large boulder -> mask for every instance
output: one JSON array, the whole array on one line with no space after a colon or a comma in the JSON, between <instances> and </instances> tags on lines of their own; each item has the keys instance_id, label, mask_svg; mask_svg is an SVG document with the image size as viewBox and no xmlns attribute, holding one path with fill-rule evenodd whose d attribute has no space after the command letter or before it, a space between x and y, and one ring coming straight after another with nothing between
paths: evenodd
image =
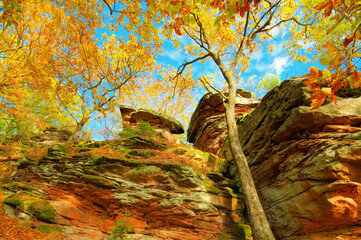
<instances>
[{"instance_id":1,"label":"large boulder","mask_svg":"<svg viewBox=\"0 0 361 240\"><path fill-rule=\"evenodd\" d=\"M360 173L361 159L361 90L358 95L343 93L337 97L337 105L331 101L327 102L317 110L312 110L310 106L311 100L311 91L302 84L308 75L304 75L287 79L278 87L267 94L256 108L239 127L239 136L246 156L262 203L276 238L289 239L338 239L337 237L345 237L339 239L358 239L347 235L347 229L352 227L356 233L361 231L355 229L361 222L361 177ZM227 142L220 151L230 162L227 174L239 182Z\"/></svg>"},{"instance_id":2,"label":"large boulder","mask_svg":"<svg viewBox=\"0 0 361 240\"><path fill-rule=\"evenodd\" d=\"M226 130L225 109L223 105L223 100L219 93L208 93L201 99L195 111L192 116L187 133L187 140L195 147L201 150L216 154L222 145L227 134ZM247 114L256 107L260 100L256 98L252 97L251 93L238 88L237 92L236 105L236 118Z\"/></svg>"},{"instance_id":3,"label":"large boulder","mask_svg":"<svg viewBox=\"0 0 361 240\"><path fill-rule=\"evenodd\" d=\"M139 110L126 106L121 105L120 110L122 114L123 124L125 127L130 126L136 126L137 122L141 120L141 121L148 122L153 126L160 129L164 129L168 131L173 134L180 134L184 133L184 129L181 123L175 119L173 117L147 109L139 109Z\"/></svg>"}]
</instances>

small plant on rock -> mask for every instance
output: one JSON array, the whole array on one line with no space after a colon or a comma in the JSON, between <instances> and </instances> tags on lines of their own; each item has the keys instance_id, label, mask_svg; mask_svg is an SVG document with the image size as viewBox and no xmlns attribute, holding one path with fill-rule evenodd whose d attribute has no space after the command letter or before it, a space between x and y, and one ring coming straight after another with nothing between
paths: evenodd
<instances>
[{"instance_id":1,"label":"small plant on rock","mask_svg":"<svg viewBox=\"0 0 361 240\"><path fill-rule=\"evenodd\" d=\"M112 231L111 229L112 234L108 237L108 239L113 240L126 240L129 239L124 236L127 232L128 232L132 230L134 228L131 226L126 226L126 225L129 221L126 217L124 221L122 221L116 222L116 226L112 227ZM126 214L122 216L129 216Z\"/></svg>"},{"instance_id":2,"label":"small plant on rock","mask_svg":"<svg viewBox=\"0 0 361 240\"><path fill-rule=\"evenodd\" d=\"M112 229L112 235L107 239L116 240L124 240L126 239L124 235L129 231L133 229L133 227L129 226L125 226L123 221L121 221L116 223L116 227L115 225Z\"/></svg>"},{"instance_id":3,"label":"small plant on rock","mask_svg":"<svg viewBox=\"0 0 361 240\"><path fill-rule=\"evenodd\" d=\"M122 132L119 133L120 137L130 137L135 136L150 137L154 137L157 133L154 128L153 128L149 122L147 122L140 120L139 119L137 128L135 130L134 128L129 126L129 127L124 128Z\"/></svg>"}]
</instances>

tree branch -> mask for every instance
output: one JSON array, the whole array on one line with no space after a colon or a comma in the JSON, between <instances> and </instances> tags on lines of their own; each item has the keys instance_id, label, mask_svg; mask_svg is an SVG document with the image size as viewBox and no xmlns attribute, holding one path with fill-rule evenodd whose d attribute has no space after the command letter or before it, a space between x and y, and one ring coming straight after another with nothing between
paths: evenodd
<instances>
[{"instance_id":1,"label":"tree branch","mask_svg":"<svg viewBox=\"0 0 361 240\"><path fill-rule=\"evenodd\" d=\"M246 20L245 26L244 27L243 38L237 51L235 58L231 64L230 69L231 72L233 72L240 58L243 52L244 45L247 39L248 42L248 38L246 38L247 34L247 31L249 20L250 11L247 11Z\"/></svg>"},{"instance_id":2,"label":"tree branch","mask_svg":"<svg viewBox=\"0 0 361 240\"><path fill-rule=\"evenodd\" d=\"M201 81L207 90L207 91L211 92L209 88L208 89L207 85L210 87L219 94L220 94L220 95L223 99L227 99L227 98L224 94L223 92L216 88L210 83L209 82L206 78L202 75L200 78Z\"/></svg>"},{"instance_id":3,"label":"tree branch","mask_svg":"<svg viewBox=\"0 0 361 240\"><path fill-rule=\"evenodd\" d=\"M178 67L177 73L175 77L173 79L176 77L177 77L182 74L187 66L199 61L206 59L206 58L211 56L211 53L207 53L206 55L202 56L192 60L193 61L186 62L182 64L182 65Z\"/></svg>"},{"instance_id":4,"label":"tree branch","mask_svg":"<svg viewBox=\"0 0 361 240\"><path fill-rule=\"evenodd\" d=\"M112 15L114 11L111 7L107 1L108 0L104 0L102 1L106 4L110 11L110 15Z\"/></svg>"}]
</instances>

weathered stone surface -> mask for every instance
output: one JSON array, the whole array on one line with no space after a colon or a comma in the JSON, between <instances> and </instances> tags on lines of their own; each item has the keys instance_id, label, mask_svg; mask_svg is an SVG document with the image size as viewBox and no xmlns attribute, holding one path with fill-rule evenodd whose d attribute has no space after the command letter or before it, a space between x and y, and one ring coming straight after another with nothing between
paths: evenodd
<instances>
[{"instance_id":1,"label":"weathered stone surface","mask_svg":"<svg viewBox=\"0 0 361 240\"><path fill-rule=\"evenodd\" d=\"M165 149L167 145L159 143L149 138L145 138L137 136L133 136L135 137L130 137L126 139L123 141L123 145L129 148L134 149L140 149L144 148L149 149Z\"/></svg>"},{"instance_id":2,"label":"weathered stone surface","mask_svg":"<svg viewBox=\"0 0 361 240\"><path fill-rule=\"evenodd\" d=\"M70 131L66 130L58 129L54 127L49 127L41 134L38 135L31 138L32 141L41 143L45 145L50 145L56 143L63 143L67 141L69 141L68 140L72 134Z\"/></svg>"},{"instance_id":3,"label":"weathered stone surface","mask_svg":"<svg viewBox=\"0 0 361 240\"><path fill-rule=\"evenodd\" d=\"M201 150L216 154L222 145L226 136L225 110L223 104L223 100L219 94L207 93L200 101L195 111L192 116L187 132L187 140L193 144L193 146ZM238 117L246 114L256 107L260 100L252 97L250 92L239 89L237 90L236 109L236 117Z\"/></svg>"},{"instance_id":4,"label":"weathered stone surface","mask_svg":"<svg viewBox=\"0 0 361 240\"><path fill-rule=\"evenodd\" d=\"M55 212L54 220L51 224L60 228L67 239L101 240L108 236L116 222L123 221L134 229L126 234L130 239L199 240L218 239L221 234L230 233L232 228L236 225L244 222L243 212L244 208L242 196L234 192L235 184L230 180L214 172L209 175L211 179L202 173L210 158L215 162L214 171L221 167L216 156L183 146L166 145L167 149L160 149L147 150L149 146L143 143L138 144L135 150L133 145L125 147L123 139L76 147L68 146L64 150L62 145L54 145L49 148L47 157L37 164L29 165L17 170L13 180L26 182L32 187L28 195L37 198L46 199L47 204L51 205ZM34 227L43 224L40 219L34 219L31 215L28 220ZM23 185L19 184L11 188L15 193L25 191ZM12 208L5 211L13 215ZM191 163L199 164L192 167Z\"/></svg>"},{"instance_id":5,"label":"weathered stone surface","mask_svg":"<svg viewBox=\"0 0 361 240\"><path fill-rule=\"evenodd\" d=\"M266 95L255 109L239 127L239 134L258 192L274 233L278 238L291 239L337 239L337 235L346 237L341 239L357 239L356 235L340 234L333 231L339 227L346 229L361 223L361 177L360 173L361 159L361 97L348 98L344 93L343 98L338 97L337 106L332 102L328 102L315 111L310 108L310 90L305 87L301 81L308 77L304 75L285 80L281 85ZM228 176L239 182L234 165L230 164L228 170ZM226 143L220 152L228 159L232 158ZM319 234L313 233L326 229L327 231Z\"/></svg>"},{"instance_id":6,"label":"weathered stone surface","mask_svg":"<svg viewBox=\"0 0 361 240\"><path fill-rule=\"evenodd\" d=\"M172 117L151 110L145 109L141 109L137 110L133 108L125 106L120 106L120 110L122 114L123 122L124 127L132 126L136 126L137 121L141 120L147 122L156 127L160 129L164 129L174 134L180 134L184 133L184 129L181 123Z\"/></svg>"}]
</instances>

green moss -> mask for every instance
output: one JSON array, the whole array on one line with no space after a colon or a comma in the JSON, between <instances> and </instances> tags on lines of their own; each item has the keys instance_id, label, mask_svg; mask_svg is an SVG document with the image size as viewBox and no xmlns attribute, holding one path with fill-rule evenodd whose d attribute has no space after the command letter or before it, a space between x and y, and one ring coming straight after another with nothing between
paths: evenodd
<instances>
[{"instance_id":1,"label":"green moss","mask_svg":"<svg viewBox=\"0 0 361 240\"><path fill-rule=\"evenodd\" d=\"M232 236L232 240L243 240L249 239L252 235L251 229L249 225L241 224L234 224L230 232L231 236Z\"/></svg>"},{"instance_id":2,"label":"green moss","mask_svg":"<svg viewBox=\"0 0 361 240\"><path fill-rule=\"evenodd\" d=\"M218 240L231 240L231 239L228 234L224 233L223 232L220 236L219 234Z\"/></svg>"},{"instance_id":3,"label":"green moss","mask_svg":"<svg viewBox=\"0 0 361 240\"><path fill-rule=\"evenodd\" d=\"M22 192L18 193L15 193L10 195L4 199L3 203L11 205L17 208L22 211L27 212L31 214L40 220L42 220L48 222L54 222L55 220L56 211L53 209L52 205L43 199L39 196L32 193L26 192Z\"/></svg>"},{"instance_id":4,"label":"green moss","mask_svg":"<svg viewBox=\"0 0 361 240\"><path fill-rule=\"evenodd\" d=\"M148 159L154 156L155 156L156 153L153 151L138 149L133 149L135 150L131 150L127 152L126 157L129 158L144 158Z\"/></svg>"},{"instance_id":5,"label":"green moss","mask_svg":"<svg viewBox=\"0 0 361 240\"><path fill-rule=\"evenodd\" d=\"M13 191L22 190L28 191L32 191L35 190L35 189L23 183L19 182L12 182L10 183L5 184L1 185L0 186L1 188L6 189Z\"/></svg>"},{"instance_id":6,"label":"green moss","mask_svg":"<svg viewBox=\"0 0 361 240\"><path fill-rule=\"evenodd\" d=\"M82 179L86 182L96 185L96 186L111 189L116 188L116 187L113 183L113 182L103 177L91 175L84 174L82 177Z\"/></svg>"},{"instance_id":7,"label":"green moss","mask_svg":"<svg viewBox=\"0 0 361 240\"><path fill-rule=\"evenodd\" d=\"M207 192L218 196L221 196L229 198L237 198L241 196L239 195L238 195L235 193L234 193L233 189L232 189L228 187L222 188L218 188L214 186L209 185L205 183L205 187Z\"/></svg>"},{"instance_id":8,"label":"green moss","mask_svg":"<svg viewBox=\"0 0 361 240\"><path fill-rule=\"evenodd\" d=\"M39 201L35 202L32 202L27 210L31 213L37 218L44 221L49 222L55 222L55 218L56 212L50 203L49 203L45 201Z\"/></svg>"},{"instance_id":9,"label":"green moss","mask_svg":"<svg viewBox=\"0 0 361 240\"><path fill-rule=\"evenodd\" d=\"M88 148L84 147L85 148L79 148L75 151L78 153L88 152L92 150L92 148Z\"/></svg>"},{"instance_id":10,"label":"green moss","mask_svg":"<svg viewBox=\"0 0 361 240\"><path fill-rule=\"evenodd\" d=\"M116 163L120 161L121 160L120 158L104 156L102 156L95 158L91 158L90 161L88 161L87 165L92 165L109 164Z\"/></svg>"},{"instance_id":11,"label":"green moss","mask_svg":"<svg viewBox=\"0 0 361 240\"><path fill-rule=\"evenodd\" d=\"M52 145L49 149L48 151L52 151L65 153L69 153L69 149L64 145L60 144L54 144L56 145Z\"/></svg>"},{"instance_id":12,"label":"green moss","mask_svg":"<svg viewBox=\"0 0 361 240\"><path fill-rule=\"evenodd\" d=\"M251 229L249 225L242 224L238 223L240 224L234 224L228 229L220 235L219 234L218 240L244 240L253 239L251 238L252 236Z\"/></svg>"},{"instance_id":13,"label":"green moss","mask_svg":"<svg viewBox=\"0 0 361 240\"><path fill-rule=\"evenodd\" d=\"M24 199L20 198L22 197L15 194L12 194L10 195L6 198L3 201L3 203L16 207L21 210L24 210Z\"/></svg>"},{"instance_id":14,"label":"green moss","mask_svg":"<svg viewBox=\"0 0 361 240\"><path fill-rule=\"evenodd\" d=\"M100 175L100 171L99 173L95 167L87 167L83 169L86 174L91 175Z\"/></svg>"},{"instance_id":15,"label":"green moss","mask_svg":"<svg viewBox=\"0 0 361 240\"><path fill-rule=\"evenodd\" d=\"M172 172L176 170L181 170L183 166L183 164L175 163L156 163L152 164L162 169L163 170Z\"/></svg>"},{"instance_id":16,"label":"green moss","mask_svg":"<svg viewBox=\"0 0 361 240\"><path fill-rule=\"evenodd\" d=\"M49 225L38 225L37 227L39 231L46 234L55 233L62 233L63 229L61 227Z\"/></svg>"},{"instance_id":17,"label":"green moss","mask_svg":"<svg viewBox=\"0 0 361 240\"><path fill-rule=\"evenodd\" d=\"M152 139L148 137L138 136L132 136L122 141L123 146L126 146L127 148L134 149L163 149L163 150L167 148L167 145L162 143L159 143Z\"/></svg>"}]
</instances>

